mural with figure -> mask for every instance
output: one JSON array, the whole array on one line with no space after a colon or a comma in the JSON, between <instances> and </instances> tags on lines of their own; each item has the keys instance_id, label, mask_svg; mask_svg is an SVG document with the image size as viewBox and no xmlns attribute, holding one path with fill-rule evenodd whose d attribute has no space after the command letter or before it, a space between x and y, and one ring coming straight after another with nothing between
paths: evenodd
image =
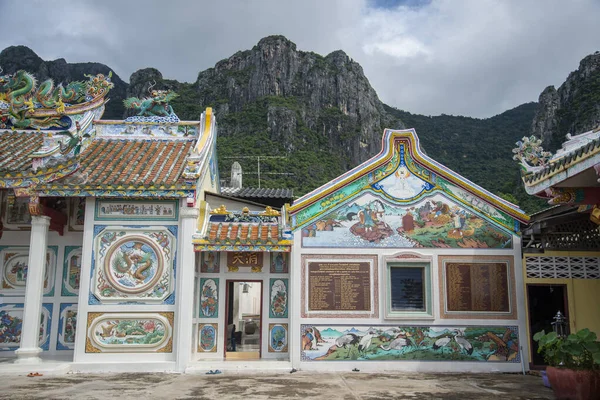
<instances>
[{"instance_id":1,"label":"mural with figure","mask_svg":"<svg viewBox=\"0 0 600 400\"><path fill-rule=\"evenodd\" d=\"M395 248L512 248L512 236L499 229L481 217L460 206L442 194L434 192L412 204L395 204L374 193L367 192L341 206L302 228L302 247L372 247Z\"/></svg>"},{"instance_id":2,"label":"mural with figure","mask_svg":"<svg viewBox=\"0 0 600 400\"><path fill-rule=\"evenodd\" d=\"M29 253L29 246L0 246L0 275L1 279L0 292L0 296L21 296L25 294L26 281L29 267L28 263ZM56 261L58 250L58 246L48 246L46 257L46 267L44 271L44 296L52 296L54 293L54 273L56 266Z\"/></svg>"},{"instance_id":3,"label":"mural with figure","mask_svg":"<svg viewBox=\"0 0 600 400\"><path fill-rule=\"evenodd\" d=\"M409 326L379 325L375 326L301 325L301 361L405 361L409 360L420 361L461 361L500 362L520 362L518 328L513 326Z\"/></svg>"},{"instance_id":4,"label":"mural with figure","mask_svg":"<svg viewBox=\"0 0 600 400\"><path fill-rule=\"evenodd\" d=\"M288 279L270 279L270 299L269 318L288 318Z\"/></svg>"},{"instance_id":5,"label":"mural with figure","mask_svg":"<svg viewBox=\"0 0 600 400\"><path fill-rule=\"evenodd\" d=\"M218 292L219 278L202 278L200 281L200 313L199 317L204 318L218 318Z\"/></svg>"},{"instance_id":6,"label":"mural with figure","mask_svg":"<svg viewBox=\"0 0 600 400\"><path fill-rule=\"evenodd\" d=\"M16 350L20 345L23 321L23 303L6 303L0 306L0 351L7 350ZM40 319L39 346L44 350L49 350L51 320L53 307L53 304L42 304Z\"/></svg>"},{"instance_id":7,"label":"mural with figure","mask_svg":"<svg viewBox=\"0 0 600 400\"><path fill-rule=\"evenodd\" d=\"M65 303L60 305L59 326L59 332L58 332L56 348L58 350L73 350L75 345L75 338L77 326L77 311L78 305L71 303Z\"/></svg>"},{"instance_id":8,"label":"mural with figure","mask_svg":"<svg viewBox=\"0 0 600 400\"><path fill-rule=\"evenodd\" d=\"M81 246L65 246L65 253L63 267L63 278L61 295L66 296L77 296L79 292L80 276L81 270L82 248Z\"/></svg>"}]
</instances>

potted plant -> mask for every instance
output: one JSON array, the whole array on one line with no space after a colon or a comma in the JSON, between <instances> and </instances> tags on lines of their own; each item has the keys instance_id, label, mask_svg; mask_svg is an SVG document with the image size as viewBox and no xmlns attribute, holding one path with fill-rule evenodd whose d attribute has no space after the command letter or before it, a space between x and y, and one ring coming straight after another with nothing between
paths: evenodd
<instances>
[{"instance_id":1,"label":"potted plant","mask_svg":"<svg viewBox=\"0 0 600 400\"><path fill-rule=\"evenodd\" d=\"M539 345L538 352L543 354L548 366L546 371L551 386L557 399L588 400L593 399L600 400L600 344L595 333L586 328L565 337L559 335L555 332L546 333L542 331L535 334L533 338Z\"/></svg>"}]
</instances>

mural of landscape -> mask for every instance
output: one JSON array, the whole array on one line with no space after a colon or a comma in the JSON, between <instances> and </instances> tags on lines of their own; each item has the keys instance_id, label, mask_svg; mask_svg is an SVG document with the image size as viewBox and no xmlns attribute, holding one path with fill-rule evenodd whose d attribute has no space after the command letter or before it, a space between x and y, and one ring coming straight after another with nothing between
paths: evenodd
<instances>
[{"instance_id":1,"label":"mural of landscape","mask_svg":"<svg viewBox=\"0 0 600 400\"><path fill-rule=\"evenodd\" d=\"M423 198L419 202L408 205L393 204L371 193L366 193L302 228L302 247L365 247L394 248L512 248L512 237L485 220L463 208L439 193Z\"/></svg>"},{"instance_id":2,"label":"mural of landscape","mask_svg":"<svg viewBox=\"0 0 600 400\"><path fill-rule=\"evenodd\" d=\"M456 327L438 326L434 327L418 326L357 326L301 325L301 361L392 361L396 360L433 361L470 361L493 362L520 362L518 335L517 327L508 326L482 326Z\"/></svg>"}]
</instances>

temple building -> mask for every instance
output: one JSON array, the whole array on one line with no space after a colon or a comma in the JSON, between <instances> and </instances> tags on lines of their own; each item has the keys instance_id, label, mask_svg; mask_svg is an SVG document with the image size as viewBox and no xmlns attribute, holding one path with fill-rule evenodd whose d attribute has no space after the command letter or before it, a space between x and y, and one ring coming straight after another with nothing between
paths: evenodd
<instances>
[{"instance_id":1,"label":"temple building","mask_svg":"<svg viewBox=\"0 0 600 400\"><path fill-rule=\"evenodd\" d=\"M517 143L514 159L520 162L524 186L527 193L547 200L552 207L532 215L529 225L523 229L523 277L525 284L528 327L531 349L530 359L532 368L544 365L544 360L537 352L537 344L530 338L540 330L551 331L554 316L560 311L568 322L568 328L572 333L587 327L600 336L600 314L595 306L600 300L600 128L577 135L568 135L561 148L554 154L543 150L540 139L533 137L525 137Z\"/></svg>"},{"instance_id":2,"label":"temple building","mask_svg":"<svg viewBox=\"0 0 600 400\"><path fill-rule=\"evenodd\" d=\"M376 156L336 179L296 200L289 209L294 240L290 281L292 313L292 363L302 369L333 370L388 370L392 369L453 372L464 371L523 372L527 362L527 343L521 253L520 225L529 219L518 207L492 194L431 159L421 150L415 130L385 130L382 151Z\"/></svg>"},{"instance_id":3,"label":"temple building","mask_svg":"<svg viewBox=\"0 0 600 400\"><path fill-rule=\"evenodd\" d=\"M29 73L22 71L0 77L0 278L0 373L45 372L144 371L199 372L247 368L262 369L348 370L353 368L437 371L522 371L529 362L520 231L529 218L516 206L484 190L424 155L414 130L385 130L381 154L288 205L281 202L294 196L291 191L262 189L242 194L241 175L232 174L233 189L221 191L216 152L217 121L210 107L195 121L181 121L169 105L174 92L153 89L145 99L127 98L125 105L137 114L120 121L101 120L111 85L110 76L88 76L88 80L55 87L48 81L37 84Z\"/></svg>"}]
</instances>

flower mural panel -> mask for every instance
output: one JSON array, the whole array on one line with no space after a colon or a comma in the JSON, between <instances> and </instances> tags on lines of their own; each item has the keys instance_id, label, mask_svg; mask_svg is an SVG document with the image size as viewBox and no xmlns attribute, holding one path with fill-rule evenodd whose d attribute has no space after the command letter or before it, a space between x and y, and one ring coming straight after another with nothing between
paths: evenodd
<instances>
[{"instance_id":1,"label":"flower mural panel","mask_svg":"<svg viewBox=\"0 0 600 400\"><path fill-rule=\"evenodd\" d=\"M218 324L200 324L198 327L198 343L197 352L216 352L217 350Z\"/></svg>"},{"instance_id":2,"label":"flower mural panel","mask_svg":"<svg viewBox=\"0 0 600 400\"><path fill-rule=\"evenodd\" d=\"M133 352L172 352L172 344L174 312L162 312L160 313L88 313L88 329L86 341L86 353Z\"/></svg>"}]
</instances>

